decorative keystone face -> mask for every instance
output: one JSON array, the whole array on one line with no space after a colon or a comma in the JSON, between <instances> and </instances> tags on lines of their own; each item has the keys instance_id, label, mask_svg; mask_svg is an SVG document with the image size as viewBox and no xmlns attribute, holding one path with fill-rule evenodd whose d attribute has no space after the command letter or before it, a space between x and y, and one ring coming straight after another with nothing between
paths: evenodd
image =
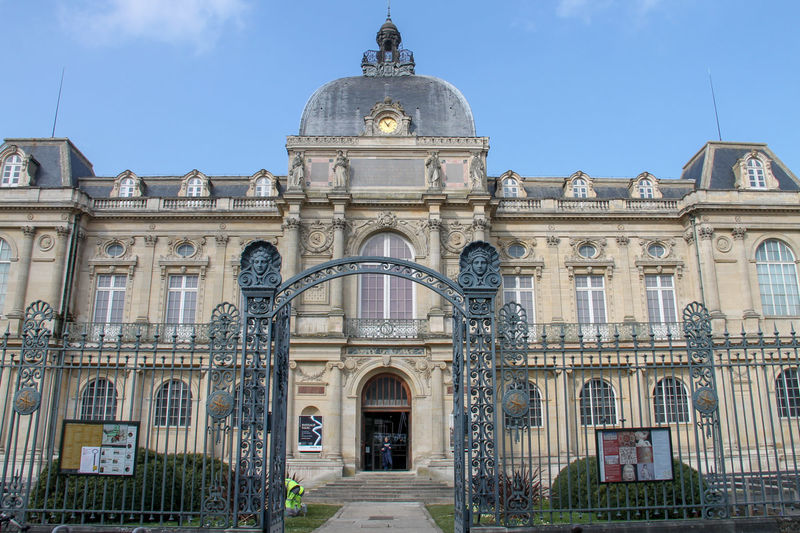
<instances>
[{"instance_id":1,"label":"decorative keystone face","mask_svg":"<svg viewBox=\"0 0 800 533\"><path fill-rule=\"evenodd\" d=\"M500 286L501 280L499 272L499 255L496 249L489 243L482 241L475 241L466 246L461 254L459 263L461 271L458 278L459 285L465 289L490 289L495 290Z\"/></svg>"},{"instance_id":2,"label":"decorative keystone face","mask_svg":"<svg viewBox=\"0 0 800 533\"><path fill-rule=\"evenodd\" d=\"M240 265L239 284L241 288L274 288L281 284L280 270L281 266L281 257L274 245L265 241L254 241L247 246L242 253Z\"/></svg>"}]
</instances>

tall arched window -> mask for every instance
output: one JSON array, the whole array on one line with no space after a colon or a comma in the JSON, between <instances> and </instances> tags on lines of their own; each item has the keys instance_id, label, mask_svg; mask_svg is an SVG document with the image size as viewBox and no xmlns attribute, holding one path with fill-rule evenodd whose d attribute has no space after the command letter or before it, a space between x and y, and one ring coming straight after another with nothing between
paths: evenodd
<instances>
[{"instance_id":1,"label":"tall arched window","mask_svg":"<svg viewBox=\"0 0 800 533\"><path fill-rule=\"evenodd\" d=\"M788 368L781 372L776 379L776 391L778 411L780 417L800 417L800 376L797 368Z\"/></svg>"},{"instance_id":2,"label":"tall arched window","mask_svg":"<svg viewBox=\"0 0 800 533\"><path fill-rule=\"evenodd\" d=\"M761 243L756 252L756 263L763 311L764 315L781 316L791 316L800 314L800 297L798 293L798 281L794 255L786 244L776 239L771 239Z\"/></svg>"},{"instance_id":3,"label":"tall arched window","mask_svg":"<svg viewBox=\"0 0 800 533\"><path fill-rule=\"evenodd\" d=\"M360 318L383 319L414 319L414 290L413 283L409 280L393 276L377 274L365 274L360 277ZM362 248L361 254L365 256L374 256L408 260L413 260L414 254L411 245L398 235L390 233L383 233L371 237Z\"/></svg>"},{"instance_id":4,"label":"tall arched window","mask_svg":"<svg viewBox=\"0 0 800 533\"><path fill-rule=\"evenodd\" d=\"M649 179L641 179L638 184L639 194L640 198L654 198L654 189L652 181Z\"/></svg>"},{"instance_id":5,"label":"tall arched window","mask_svg":"<svg viewBox=\"0 0 800 533\"><path fill-rule=\"evenodd\" d=\"M190 197L197 197L202 195L203 189L203 183L201 178L196 177L190 179L187 184L187 190L186 195Z\"/></svg>"},{"instance_id":6,"label":"tall arched window","mask_svg":"<svg viewBox=\"0 0 800 533\"><path fill-rule=\"evenodd\" d=\"M20 180L22 173L22 158L19 154L13 153L4 159L2 171L2 181L0 184L4 187L14 187L19 186Z\"/></svg>"},{"instance_id":7,"label":"tall arched window","mask_svg":"<svg viewBox=\"0 0 800 533\"><path fill-rule=\"evenodd\" d=\"M655 417L655 423L659 424L670 423L686 423L690 422L688 402L688 396L686 388L680 380L676 378L668 377L658 381L653 392Z\"/></svg>"},{"instance_id":8,"label":"tall arched window","mask_svg":"<svg viewBox=\"0 0 800 533\"><path fill-rule=\"evenodd\" d=\"M541 394L538 387L532 382L528 380L527 384L528 400L528 412L526 416L518 417L505 416L505 424L507 429L520 428L535 428L542 427L543 423L543 415ZM521 382L514 382L508 385L507 390L515 390L524 389L525 384Z\"/></svg>"},{"instance_id":9,"label":"tall arched window","mask_svg":"<svg viewBox=\"0 0 800 533\"><path fill-rule=\"evenodd\" d=\"M11 260L11 248L5 240L0 239L0 314L2 311L8 285L8 280Z\"/></svg>"},{"instance_id":10,"label":"tall arched window","mask_svg":"<svg viewBox=\"0 0 800 533\"><path fill-rule=\"evenodd\" d=\"M170 380L161 385L158 390L155 398L154 421L154 426L169 426L188 427L191 423L192 396L189 386L181 380Z\"/></svg>"},{"instance_id":11,"label":"tall arched window","mask_svg":"<svg viewBox=\"0 0 800 533\"><path fill-rule=\"evenodd\" d=\"M88 382L84 388L81 397L81 401L80 418L86 420L111 420L115 419L117 410L117 403L116 390L114 384L108 380L103 378L99 378Z\"/></svg>"},{"instance_id":12,"label":"tall arched window","mask_svg":"<svg viewBox=\"0 0 800 533\"><path fill-rule=\"evenodd\" d=\"M602 379L595 378L586 382L582 388L580 394L580 408L581 424L585 426L612 425L617 424L617 416L616 397L614 389L609 383Z\"/></svg>"},{"instance_id":13,"label":"tall arched window","mask_svg":"<svg viewBox=\"0 0 800 533\"><path fill-rule=\"evenodd\" d=\"M266 177L261 177L256 180L255 185L255 196L260 197L265 197L272 196L272 183L270 179Z\"/></svg>"},{"instance_id":14,"label":"tall arched window","mask_svg":"<svg viewBox=\"0 0 800 533\"><path fill-rule=\"evenodd\" d=\"M575 178L572 183L572 187L573 197L578 198L588 198L588 189L587 184L585 179L581 178Z\"/></svg>"},{"instance_id":15,"label":"tall arched window","mask_svg":"<svg viewBox=\"0 0 800 533\"><path fill-rule=\"evenodd\" d=\"M747 162L747 169L749 185L751 188L758 189L765 189L767 188L764 170L764 166L761 161L754 157L751 157Z\"/></svg>"},{"instance_id":16,"label":"tall arched window","mask_svg":"<svg viewBox=\"0 0 800 533\"><path fill-rule=\"evenodd\" d=\"M119 197L133 197L134 195L136 184L133 178L128 177L121 180L119 186Z\"/></svg>"}]
</instances>

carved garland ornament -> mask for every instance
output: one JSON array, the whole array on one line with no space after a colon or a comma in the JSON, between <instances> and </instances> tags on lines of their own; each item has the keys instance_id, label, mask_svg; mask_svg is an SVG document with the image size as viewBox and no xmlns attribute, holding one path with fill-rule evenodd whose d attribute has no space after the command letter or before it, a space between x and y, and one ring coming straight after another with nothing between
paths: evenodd
<instances>
[{"instance_id":1,"label":"carved garland ornament","mask_svg":"<svg viewBox=\"0 0 800 533\"><path fill-rule=\"evenodd\" d=\"M301 246L308 252L316 254L322 253L328 250L331 246L333 242L333 226L330 224L325 224L317 220L311 223L305 224L301 224Z\"/></svg>"}]
</instances>

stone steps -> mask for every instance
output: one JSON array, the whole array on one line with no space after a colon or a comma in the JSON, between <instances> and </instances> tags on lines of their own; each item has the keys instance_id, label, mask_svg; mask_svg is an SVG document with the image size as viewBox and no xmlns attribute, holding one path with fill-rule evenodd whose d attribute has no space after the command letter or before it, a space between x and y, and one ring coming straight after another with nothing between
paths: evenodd
<instances>
[{"instance_id":1,"label":"stone steps","mask_svg":"<svg viewBox=\"0 0 800 533\"><path fill-rule=\"evenodd\" d=\"M385 501L435 503L449 503L453 501L453 488L442 482L420 477L413 473L377 472L362 472L353 477L340 478L319 487L309 490L304 497L304 501L315 503L342 503L362 501L380 502Z\"/></svg>"}]
</instances>

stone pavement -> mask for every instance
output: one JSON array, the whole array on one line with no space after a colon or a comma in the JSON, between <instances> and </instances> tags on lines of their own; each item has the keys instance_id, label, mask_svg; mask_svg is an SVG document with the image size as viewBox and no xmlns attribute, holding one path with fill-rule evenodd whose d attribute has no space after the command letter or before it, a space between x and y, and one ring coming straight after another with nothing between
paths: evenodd
<instances>
[{"instance_id":1,"label":"stone pavement","mask_svg":"<svg viewBox=\"0 0 800 533\"><path fill-rule=\"evenodd\" d=\"M338 512L319 528L314 533L353 533L386 532L390 529L395 533L441 533L422 503L414 502L351 502L344 505Z\"/></svg>"}]
</instances>

